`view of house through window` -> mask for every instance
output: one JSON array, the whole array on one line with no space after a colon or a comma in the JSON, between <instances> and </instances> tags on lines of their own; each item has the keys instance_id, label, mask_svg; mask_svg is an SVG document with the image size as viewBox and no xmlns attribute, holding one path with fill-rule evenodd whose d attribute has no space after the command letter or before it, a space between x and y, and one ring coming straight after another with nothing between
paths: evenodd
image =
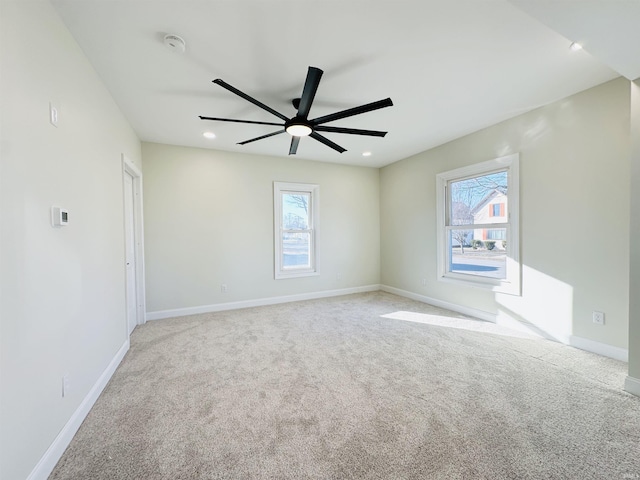
<instances>
[{"instance_id":1,"label":"view of house through window","mask_svg":"<svg viewBox=\"0 0 640 480\"><path fill-rule=\"evenodd\" d=\"M495 228L507 222L508 202L508 183L507 172L503 171L449 182L448 191L450 195L449 220L449 253L450 259L448 271L501 279L506 279L506 228Z\"/></svg>"},{"instance_id":2,"label":"view of house through window","mask_svg":"<svg viewBox=\"0 0 640 480\"><path fill-rule=\"evenodd\" d=\"M518 177L519 154L503 157L437 174L438 262L438 280L476 285L507 293L520 293L520 272L518 228Z\"/></svg>"}]
</instances>

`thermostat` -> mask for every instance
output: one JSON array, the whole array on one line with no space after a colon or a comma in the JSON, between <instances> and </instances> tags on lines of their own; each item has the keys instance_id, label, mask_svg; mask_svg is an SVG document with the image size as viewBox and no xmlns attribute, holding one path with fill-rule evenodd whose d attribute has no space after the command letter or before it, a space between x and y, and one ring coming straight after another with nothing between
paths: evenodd
<instances>
[{"instance_id":1,"label":"thermostat","mask_svg":"<svg viewBox=\"0 0 640 480\"><path fill-rule=\"evenodd\" d=\"M68 211L60 207L54 206L51 209L51 216L52 226L56 227L59 226L64 226L68 224Z\"/></svg>"}]
</instances>

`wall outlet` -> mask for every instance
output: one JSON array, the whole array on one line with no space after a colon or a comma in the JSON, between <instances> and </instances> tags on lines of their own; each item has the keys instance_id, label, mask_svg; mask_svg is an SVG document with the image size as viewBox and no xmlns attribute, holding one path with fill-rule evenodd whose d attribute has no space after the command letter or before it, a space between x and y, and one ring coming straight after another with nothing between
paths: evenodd
<instances>
[{"instance_id":1,"label":"wall outlet","mask_svg":"<svg viewBox=\"0 0 640 480\"><path fill-rule=\"evenodd\" d=\"M605 314L602 312L597 311L593 311L592 317L593 323L600 325L604 325L605 323Z\"/></svg>"},{"instance_id":2,"label":"wall outlet","mask_svg":"<svg viewBox=\"0 0 640 480\"><path fill-rule=\"evenodd\" d=\"M221 293L227 293L227 285L225 284L221 284Z\"/></svg>"},{"instance_id":3,"label":"wall outlet","mask_svg":"<svg viewBox=\"0 0 640 480\"><path fill-rule=\"evenodd\" d=\"M340 272L339 271L336 275L336 280L338 281L342 280L342 273Z\"/></svg>"},{"instance_id":4,"label":"wall outlet","mask_svg":"<svg viewBox=\"0 0 640 480\"><path fill-rule=\"evenodd\" d=\"M62 378L62 397L63 397L67 396L70 392L70 377L68 373L65 373Z\"/></svg>"},{"instance_id":5,"label":"wall outlet","mask_svg":"<svg viewBox=\"0 0 640 480\"><path fill-rule=\"evenodd\" d=\"M427 280L426 278L422 278L421 281L421 285L424 287L428 286L427 285Z\"/></svg>"}]
</instances>

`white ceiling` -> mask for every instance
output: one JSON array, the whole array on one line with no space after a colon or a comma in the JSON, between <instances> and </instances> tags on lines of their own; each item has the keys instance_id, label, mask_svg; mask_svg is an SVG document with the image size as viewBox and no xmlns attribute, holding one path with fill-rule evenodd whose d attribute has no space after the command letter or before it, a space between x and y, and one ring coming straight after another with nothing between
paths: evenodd
<instances>
[{"instance_id":1,"label":"white ceiling","mask_svg":"<svg viewBox=\"0 0 640 480\"><path fill-rule=\"evenodd\" d=\"M380 167L620 76L640 77L640 27L640 3L636 0L565 1L525 0L269 0L51 0L54 5L142 141L287 157L291 137L286 133L243 146L235 143L275 131L279 127L200 121L199 115L275 122L279 119L211 82L218 77L289 117L296 113L289 101L300 96L309 65L325 71L309 116L314 118L391 96L394 106L328 124L335 126L389 131L385 139L342 134L324 134L348 150L341 154L312 139L302 138L296 158ZM180 55L164 47L162 38L168 33L180 35L186 42L186 52ZM571 40L584 42L586 49L574 53L568 48ZM201 135L208 130L215 132L218 138L209 141ZM366 149L374 153L369 158L361 155Z\"/></svg>"}]
</instances>

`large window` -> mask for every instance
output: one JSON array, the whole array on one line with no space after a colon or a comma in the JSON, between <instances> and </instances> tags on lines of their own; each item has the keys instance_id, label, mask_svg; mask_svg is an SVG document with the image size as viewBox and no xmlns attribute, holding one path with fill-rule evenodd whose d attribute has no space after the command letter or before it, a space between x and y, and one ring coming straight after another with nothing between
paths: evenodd
<instances>
[{"instance_id":1,"label":"large window","mask_svg":"<svg viewBox=\"0 0 640 480\"><path fill-rule=\"evenodd\" d=\"M313 275L317 275L317 247L318 209L319 185L274 182L274 212L275 278L279 279Z\"/></svg>"},{"instance_id":2,"label":"large window","mask_svg":"<svg viewBox=\"0 0 640 480\"><path fill-rule=\"evenodd\" d=\"M507 293L520 294L520 275L518 225L518 174L519 156L516 154L442 173L437 175L438 241L438 280L478 286Z\"/></svg>"}]
</instances>

